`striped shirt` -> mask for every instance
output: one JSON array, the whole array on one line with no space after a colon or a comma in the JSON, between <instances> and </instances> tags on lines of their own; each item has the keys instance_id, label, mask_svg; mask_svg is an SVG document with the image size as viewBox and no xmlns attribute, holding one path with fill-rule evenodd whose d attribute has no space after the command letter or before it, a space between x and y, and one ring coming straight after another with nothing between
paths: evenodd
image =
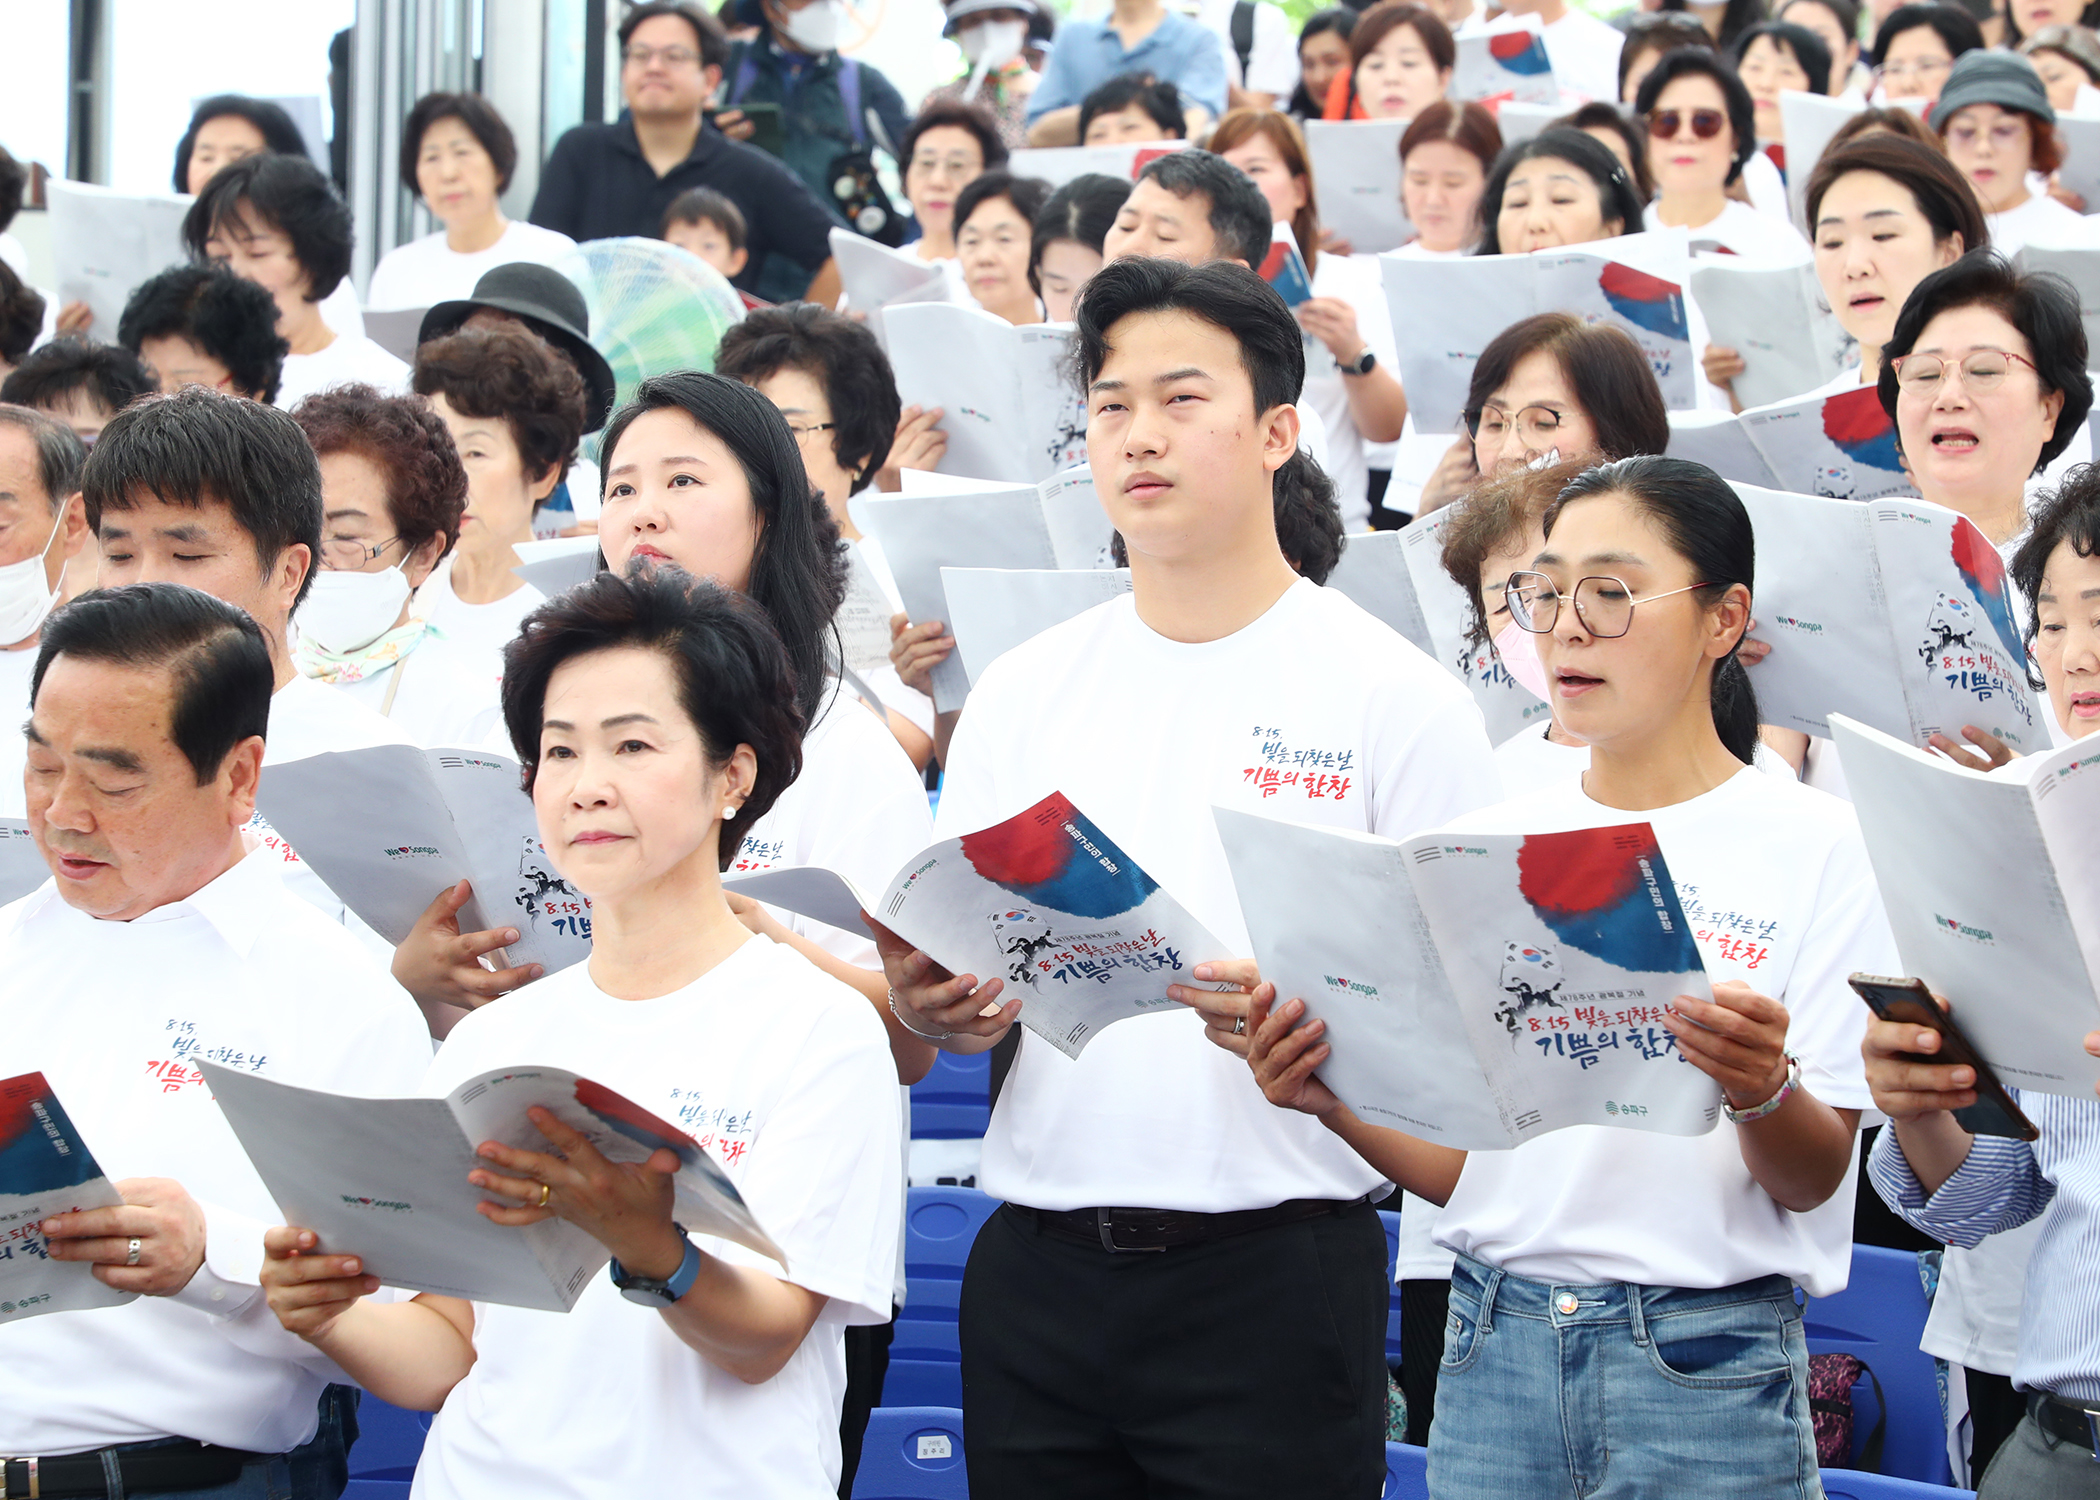
<instances>
[{"instance_id":1,"label":"striped shirt","mask_svg":"<svg viewBox=\"0 0 2100 1500\"><path fill-rule=\"evenodd\" d=\"M1899 1148L1895 1130L1884 1131L1874 1150L1869 1169L1880 1196L1903 1218L1947 1244L1974 1246L1985 1237L2041 1217L2045 1218L2029 1264L2013 1380L2019 1388L2045 1391L2077 1404L2100 1405L2100 1100L2013 1091L2041 1133L2033 1145L2005 1137L1977 1136L1963 1165L1929 1199Z\"/></svg>"}]
</instances>

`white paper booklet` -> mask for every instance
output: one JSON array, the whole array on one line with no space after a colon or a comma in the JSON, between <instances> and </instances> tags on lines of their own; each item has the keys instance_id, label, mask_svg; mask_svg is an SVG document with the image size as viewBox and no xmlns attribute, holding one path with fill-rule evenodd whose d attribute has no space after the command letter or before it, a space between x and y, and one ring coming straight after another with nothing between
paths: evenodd
<instances>
[{"instance_id":1,"label":"white paper booklet","mask_svg":"<svg viewBox=\"0 0 2100 1500\"><path fill-rule=\"evenodd\" d=\"M551 598L593 577L600 569L600 543L595 534L575 537L555 537L516 543L514 549L520 561L511 568L512 572Z\"/></svg>"},{"instance_id":2,"label":"white paper booklet","mask_svg":"<svg viewBox=\"0 0 2100 1500\"><path fill-rule=\"evenodd\" d=\"M1496 118L1505 148L1534 139L1551 123L1570 112L1557 99L1551 102L1526 102L1510 99L1501 102L1496 108Z\"/></svg>"},{"instance_id":3,"label":"white paper booklet","mask_svg":"<svg viewBox=\"0 0 2100 1500\"><path fill-rule=\"evenodd\" d=\"M590 902L557 874L542 846L517 762L488 751L388 745L320 755L266 767L258 790L258 809L351 910L391 944L401 943L433 898L465 877L475 893L458 917L463 932L515 926L521 939L503 951L505 966L537 962L552 974L586 957L590 949Z\"/></svg>"},{"instance_id":4,"label":"white paper booklet","mask_svg":"<svg viewBox=\"0 0 2100 1500\"><path fill-rule=\"evenodd\" d=\"M1806 222L1806 189L1814 167L1839 129L1867 107L1864 99L1852 95L1829 97L1791 90L1782 90L1779 99L1787 158L1792 167L1787 176L1789 211L1795 225L1814 243L1813 227Z\"/></svg>"},{"instance_id":5,"label":"white paper booklet","mask_svg":"<svg viewBox=\"0 0 2100 1500\"><path fill-rule=\"evenodd\" d=\"M973 689L986 668L1000 656L1054 626L1131 591L1129 571L1118 569L1026 570L943 568L941 574L949 627Z\"/></svg>"},{"instance_id":6,"label":"white paper booklet","mask_svg":"<svg viewBox=\"0 0 2100 1500\"><path fill-rule=\"evenodd\" d=\"M940 303L915 303L891 307L883 315L890 357L903 403L944 410L941 428L948 440L940 471L1003 482L1035 483L1085 459L1085 406L1066 368L1074 331L1070 323L1015 326L979 308Z\"/></svg>"},{"instance_id":7,"label":"white paper booklet","mask_svg":"<svg viewBox=\"0 0 2100 1500\"><path fill-rule=\"evenodd\" d=\"M90 1264L52 1259L40 1225L46 1219L63 1213L118 1206L123 1200L96 1162L41 1072L0 1080L0 1324L45 1313L117 1306L135 1299L137 1293L114 1290L93 1276Z\"/></svg>"},{"instance_id":8,"label":"white paper booklet","mask_svg":"<svg viewBox=\"0 0 2100 1500\"><path fill-rule=\"evenodd\" d=\"M0 819L0 907L5 905L39 888L50 876L50 872L24 821Z\"/></svg>"},{"instance_id":9,"label":"white paper booklet","mask_svg":"<svg viewBox=\"0 0 2100 1500\"><path fill-rule=\"evenodd\" d=\"M1509 100L1548 105L1559 103L1559 90L1539 25L1533 17L1506 17L1501 24L1482 30L1463 30L1456 38L1456 60L1448 95L1454 102Z\"/></svg>"},{"instance_id":10,"label":"white paper booklet","mask_svg":"<svg viewBox=\"0 0 2100 1500\"><path fill-rule=\"evenodd\" d=\"M1902 465L1894 425L1871 385L1829 395L1803 398L1749 410L1734 418L1724 413L1672 413L1670 454L1706 464L1728 481L1852 502L1916 496L1915 488Z\"/></svg>"},{"instance_id":11,"label":"white paper booklet","mask_svg":"<svg viewBox=\"0 0 2100 1500\"><path fill-rule=\"evenodd\" d=\"M2060 111L2057 115L2056 129L2064 147L2064 158L2057 172L2057 184L2066 190L2084 198L2086 214L2100 212L2100 119Z\"/></svg>"},{"instance_id":12,"label":"white paper booklet","mask_svg":"<svg viewBox=\"0 0 2100 1500\"><path fill-rule=\"evenodd\" d=\"M912 252L893 249L836 226L830 231L829 243L850 308L870 314L901 298L917 298L930 292L945 295L946 274L939 265L921 259Z\"/></svg>"},{"instance_id":13,"label":"white paper booklet","mask_svg":"<svg viewBox=\"0 0 2100 1500\"><path fill-rule=\"evenodd\" d=\"M2050 741L2025 673L2025 648L2008 577L1998 553L1967 518L1919 500L1888 500L1862 504L1735 485L1755 528L1757 563L1754 605L1758 635L1774 648L1753 672L1763 722L1828 737L1830 716L1839 713L1916 745L1936 731L1960 741L1963 725L1982 726L2025 753Z\"/></svg>"},{"instance_id":14,"label":"white paper booklet","mask_svg":"<svg viewBox=\"0 0 2100 1500\"><path fill-rule=\"evenodd\" d=\"M1341 556L1325 582L1430 655L1438 654L1407 560L1401 531L1352 533L1344 538Z\"/></svg>"},{"instance_id":15,"label":"white paper booklet","mask_svg":"<svg viewBox=\"0 0 2100 1500\"><path fill-rule=\"evenodd\" d=\"M188 262L180 228L193 200L184 194L124 194L108 188L53 177L46 181L51 250L60 300L86 302L93 314L94 337L114 342L122 312L132 291L163 269Z\"/></svg>"},{"instance_id":16,"label":"white paper booklet","mask_svg":"<svg viewBox=\"0 0 2100 1500\"><path fill-rule=\"evenodd\" d=\"M1745 360L1745 369L1732 383L1737 399L1746 409L1787 401L1829 383L1840 371L1846 335L1824 305L1812 263L1776 267L1702 262L1691 271L1690 286L1715 345L1735 349Z\"/></svg>"},{"instance_id":17,"label":"white paper booklet","mask_svg":"<svg viewBox=\"0 0 2100 1500\"><path fill-rule=\"evenodd\" d=\"M2088 245L2049 246L2030 242L2015 257L2022 270L2058 275L2070 283L2078 295L2090 349L2100 347L2100 240ZM2092 181L2086 189L2089 204L2100 206L2100 181ZM2100 178L2100 141L2094 143L2093 177ZM2100 120L2078 122L2100 135ZM2070 123L2069 116L2059 116L2059 126ZM2070 170L2068 160L2063 171Z\"/></svg>"},{"instance_id":18,"label":"white paper booklet","mask_svg":"<svg viewBox=\"0 0 2100 1500\"><path fill-rule=\"evenodd\" d=\"M1193 985L1192 966L1229 955L1221 944L1062 793L1054 793L1019 814L981 831L935 844L912 858L881 893L862 891L836 872L812 866L785 867L724 881L726 888L848 931L861 930L863 909L953 973L1006 981L1000 1001L1022 999L1021 1022L1068 1056L1076 1058L1095 1034L1120 1020L1179 1008L1166 994L1168 984Z\"/></svg>"},{"instance_id":19,"label":"white paper booklet","mask_svg":"<svg viewBox=\"0 0 2100 1500\"><path fill-rule=\"evenodd\" d=\"M1399 843L1352 831L1303 826L1218 807L1214 812L1263 978L1326 1023L1333 1052L1320 1077L1365 1120L1459 1149L1505 1149L1553 1130L1589 1123L1692 1136L1713 1128L1721 1097L1717 1084L1683 1058L1661 1020L1679 995L1712 998L1698 951L1651 827L1644 823L1539 835L1427 835Z\"/></svg>"},{"instance_id":20,"label":"white paper booklet","mask_svg":"<svg viewBox=\"0 0 2100 1500\"><path fill-rule=\"evenodd\" d=\"M1064 569L1100 569L1113 567L1112 541L1115 530L1098 496L1093 475L1082 454L1080 461L1042 481L1036 486L1057 567Z\"/></svg>"},{"instance_id":21,"label":"white paper booklet","mask_svg":"<svg viewBox=\"0 0 2100 1500\"><path fill-rule=\"evenodd\" d=\"M1482 712L1490 742L1497 745L1550 718L1550 706L1519 683L1503 664L1491 640L1474 644L1469 637L1471 605L1466 594L1440 564L1445 532L1456 511L1446 506L1417 519L1399 533L1402 551L1433 646L1431 654L1466 685Z\"/></svg>"},{"instance_id":22,"label":"white paper booklet","mask_svg":"<svg viewBox=\"0 0 2100 1500\"><path fill-rule=\"evenodd\" d=\"M1953 1002L1955 1020L2006 1085L2090 1100L2100 1064L2083 1049L2083 1037L2100 1025L2100 852L2091 835L2100 824L2100 742L2084 740L2037 757L2034 764L1988 774L1972 771L1840 718L1833 733L1905 971Z\"/></svg>"},{"instance_id":23,"label":"white paper booklet","mask_svg":"<svg viewBox=\"0 0 2100 1500\"><path fill-rule=\"evenodd\" d=\"M1303 129L1315 179L1319 185L1322 224L1350 242L1354 254L1378 253L1396 249L1414 236L1401 201L1401 170L1397 145L1409 121L1395 120L1307 121Z\"/></svg>"},{"instance_id":24,"label":"white paper booklet","mask_svg":"<svg viewBox=\"0 0 2100 1500\"><path fill-rule=\"evenodd\" d=\"M522 1229L494 1224L475 1209L489 1195L468 1183L468 1173L489 1167L475 1152L486 1140L541 1153L553 1149L526 1112L543 1106L614 1162L641 1163L661 1147L681 1158L675 1181L677 1222L695 1234L726 1239L786 1264L727 1176L691 1136L609 1088L554 1067L524 1067L479 1075L440 1099L365 1099L310 1090L208 1063L199 1064L221 1109L287 1223L314 1231L324 1253L358 1254L368 1273L393 1287L555 1312L568 1311L611 1254L581 1228L556 1217Z\"/></svg>"},{"instance_id":25,"label":"white paper booklet","mask_svg":"<svg viewBox=\"0 0 2100 1500\"><path fill-rule=\"evenodd\" d=\"M1627 331L1649 358L1668 407L1686 410L1695 404L1696 351L1692 351L1684 290L1692 269L1685 232L1675 229L1606 241L1609 250L1583 247L1517 254L1422 261L1388 254L1380 258L1404 384L1418 432L1457 432L1474 366L1486 345L1515 321L1541 312L1564 311Z\"/></svg>"},{"instance_id":26,"label":"white paper booklet","mask_svg":"<svg viewBox=\"0 0 2100 1500\"><path fill-rule=\"evenodd\" d=\"M1146 164L1158 157L1188 146L1182 139L1126 144L1021 149L1010 152L1006 168L1017 177L1030 177L1048 182L1054 189L1082 175L1101 174L1134 181Z\"/></svg>"},{"instance_id":27,"label":"white paper booklet","mask_svg":"<svg viewBox=\"0 0 2100 1500\"><path fill-rule=\"evenodd\" d=\"M847 592L835 617L847 667L863 674L888 663L891 637L889 627L893 606L873 568L858 547L842 544L848 558Z\"/></svg>"}]
</instances>

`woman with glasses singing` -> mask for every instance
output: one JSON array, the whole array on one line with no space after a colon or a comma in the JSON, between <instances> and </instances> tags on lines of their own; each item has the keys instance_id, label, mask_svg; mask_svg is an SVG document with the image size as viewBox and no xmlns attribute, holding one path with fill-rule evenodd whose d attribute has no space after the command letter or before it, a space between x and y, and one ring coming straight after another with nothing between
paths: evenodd
<instances>
[{"instance_id":1,"label":"woman with glasses singing","mask_svg":"<svg viewBox=\"0 0 2100 1500\"><path fill-rule=\"evenodd\" d=\"M1271 1102L1313 1114L1391 1180L1444 1205L1435 1238L1456 1253L1429 1458L1430 1491L1442 1500L1541 1500L1695 1494L1703 1500L1808 1500L1821 1495L1798 1288L1827 1297L1847 1282L1853 1203L1850 1181L1858 1112L1870 1105L1859 1050L1867 1012L1845 986L1847 974L1897 960L1858 828L1846 803L1752 766L1759 714L1737 651L1752 611L1754 544L1750 518L1729 485L1696 463L1645 456L1591 469L1562 490L1544 517L1545 547L1506 590L1513 620L1535 638L1557 717L1591 749L1585 773L1458 821L1452 833L1538 833L1641 822L1651 825L1689 914L1715 999L1679 997L1655 1025L1659 1041L1720 1086L1724 1116L1708 1134L1686 1137L1587 1124L1550 1132L1509 1151L1457 1152L1358 1119L1315 1076L1331 1049L1299 999L1257 990L1244 1051Z\"/></svg>"},{"instance_id":2,"label":"woman with glasses singing","mask_svg":"<svg viewBox=\"0 0 2100 1500\"><path fill-rule=\"evenodd\" d=\"M2031 241L2054 245L2090 245L2095 243L2092 227L2082 215L2045 193L2030 188L2030 173L2045 177L2062 164L2063 152L2047 90L2031 61L2017 55L1981 51L1963 55L1954 65L1928 118L1954 164L1966 175L1988 215L1992 245L2008 259Z\"/></svg>"},{"instance_id":3,"label":"woman with glasses singing","mask_svg":"<svg viewBox=\"0 0 2100 1500\"><path fill-rule=\"evenodd\" d=\"M1937 100L1957 57L1984 47L1982 30L1968 12L1957 6L1934 3L1911 3L1898 6L1883 20L1875 36L1870 58L1876 81L1875 102L1918 99L1931 103Z\"/></svg>"}]
</instances>

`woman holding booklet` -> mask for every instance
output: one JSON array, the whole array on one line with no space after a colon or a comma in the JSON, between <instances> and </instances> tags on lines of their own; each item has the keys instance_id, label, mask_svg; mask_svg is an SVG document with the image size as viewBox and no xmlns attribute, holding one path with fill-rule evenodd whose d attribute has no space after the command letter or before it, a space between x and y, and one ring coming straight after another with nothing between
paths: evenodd
<instances>
[{"instance_id":1,"label":"woman holding booklet","mask_svg":"<svg viewBox=\"0 0 2100 1500\"><path fill-rule=\"evenodd\" d=\"M1457 1253L1430 1454L1431 1491L1442 1500L1647 1496L1694 1487L1703 1499L1820 1495L1797 1285L1820 1297L1843 1287L1849 1262L1854 1131L1867 1094L1859 1048L1867 1013L1844 984L1849 972L1894 963L1894 950L1855 819L1842 801L1749 767L1757 740L1756 700L1736 653L1752 610L1753 528L1740 499L1708 469L1679 460L1643 456L1589 470L1563 490L1544 518L1545 548L1506 590L1515 623L1536 635L1556 715L1592 749L1586 774L1451 824L1453 833L1536 833L1644 822L1652 828L1691 925L1715 999L1682 998L1652 1023L1665 1048L1712 1079L1728 1122L1695 1137L1585 1124L1550 1132L1509 1151L1463 1153L1364 1122L1314 1076L1331 1053L1320 1022L1301 1025L1306 1005L1264 983L1252 996L1244 1038L1214 1025L1212 1039L1246 1056L1271 1102L1313 1114L1394 1181L1445 1205L1436 1238ZM1568 1017L1596 1037L1623 1035L1620 1019Z\"/></svg>"},{"instance_id":2,"label":"woman holding booklet","mask_svg":"<svg viewBox=\"0 0 2100 1500\"><path fill-rule=\"evenodd\" d=\"M353 1245L322 1251L314 1233L294 1226L268 1231L263 1285L277 1318L375 1394L407 1408L438 1411L417 1472L417 1494L434 1497L685 1494L815 1500L838 1490L843 1330L888 1319L901 1178L893 1064L881 1031L858 996L782 946L758 941L727 907L720 884L740 822L762 817L798 773L802 714L793 667L761 608L675 568L638 565L627 576L603 575L535 611L507 653L503 711L552 863L594 906L591 958L460 1023L425 1080L431 1098L493 1069L544 1061L575 1070L704 1138L704 1144L783 1255L783 1265L715 1236L696 1241L674 1220L676 1153L660 1148L642 1164L614 1164L547 1109L529 1111L545 1149L483 1143L467 1182L489 1194L477 1210L496 1224L522 1227L557 1218L587 1234L614 1257L566 1315L429 1294L382 1305Z\"/></svg>"}]
</instances>

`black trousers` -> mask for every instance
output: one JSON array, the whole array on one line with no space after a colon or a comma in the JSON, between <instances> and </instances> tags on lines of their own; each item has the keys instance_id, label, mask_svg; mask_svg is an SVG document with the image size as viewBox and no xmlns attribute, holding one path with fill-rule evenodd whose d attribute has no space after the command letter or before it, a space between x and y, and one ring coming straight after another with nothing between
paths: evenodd
<instances>
[{"instance_id":1,"label":"black trousers","mask_svg":"<svg viewBox=\"0 0 2100 1500\"><path fill-rule=\"evenodd\" d=\"M839 1494L842 1500L849 1500L873 1409L879 1406L895 1330L894 1323L898 1310L893 1303L892 1321L881 1325L849 1326L844 1332L844 1349L847 1377L840 1423L842 1462Z\"/></svg>"},{"instance_id":2,"label":"black trousers","mask_svg":"<svg viewBox=\"0 0 2100 1500\"><path fill-rule=\"evenodd\" d=\"M975 1241L960 1293L960 1338L970 1491L982 1500L1378 1500L1384 1480L1386 1264L1383 1232L1373 1209L1357 1204L1334 1214L1153 1254L1117 1254L1037 1231L1028 1215L1009 1207L995 1212Z\"/></svg>"},{"instance_id":3,"label":"black trousers","mask_svg":"<svg viewBox=\"0 0 2100 1500\"><path fill-rule=\"evenodd\" d=\"M1970 1483L1977 1484L2000 1448L2012 1435L2026 1415L2026 1395L2014 1388L2010 1377L1963 1367L1971 1419Z\"/></svg>"},{"instance_id":4,"label":"black trousers","mask_svg":"<svg viewBox=\"0 0 2100 1500\"><path fill-rule=\"evenodd\" d=\"M1395 1373L1407 1403L1406 1442L1426 1447L1435 1409L1437 1378L1443 1354L1450 1288L1450 1280L1408 1279L1399 1283L1401 1315L1401 1363Z\"/></svg>"}]
</instances>

